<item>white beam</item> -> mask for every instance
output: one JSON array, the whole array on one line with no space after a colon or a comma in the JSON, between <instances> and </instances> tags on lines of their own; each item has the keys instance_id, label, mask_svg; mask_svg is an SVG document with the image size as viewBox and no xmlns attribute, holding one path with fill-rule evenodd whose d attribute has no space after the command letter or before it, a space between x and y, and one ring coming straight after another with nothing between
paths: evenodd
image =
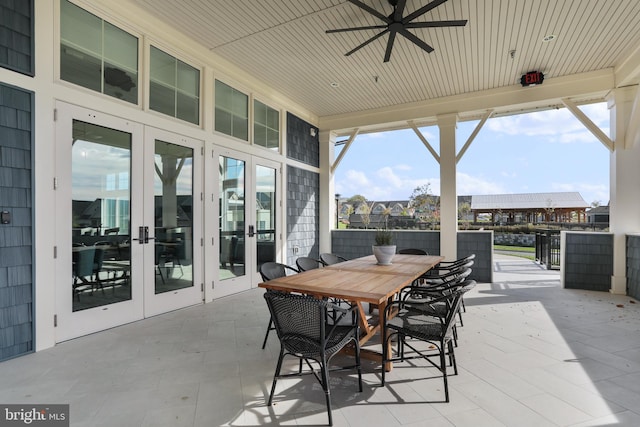
<instances>
[{"instance_id":1,"label":"white beam","mask_svg":"<svg viewBox=\"0 0 640 427\"><path fill-rule=\"evenodd\" d=\"M466 151L479 132L486 122L493 114L494 110L488 110L483 116L481 120L477 125L474 130L465 143L456 157L456 164L460 161Z\"/></svg>"},{"instance_id":2,"label":"white beam","mask_svg":"<svg viewBox=\"0 0 640 427\"><path fill-rule=\"evenodd\" d=\"M440 168L440 255L444 256L448 260L453 260L457 258L457 230L458 226L457 219L457 193L456 170L456 138L457 114L445 114L437 116L440 135L440 153L441 157Z\"/></svg>"},{"instance_id":3,"label":"white beam","mask_svg":"<svg viewBox=\"0 0 640 427\"><path fill-rule=\"evenodd\" d=\"M624 86L635 85L640 79L640 45L638 45L633 53L630 55L616 67L614 71L615 77L615 87L619 88Z\"/></svg>"},{"instance_id":4,"label":"white beam","mask_svg":"<svg viewBox=\"0 0 640 427\"><path fill-rule=\"evenodd\" d=\"M409 125L414 131L418 137L429 151L438 163L440 162L440 157L438 153L436 152L428 141L423 135L412 120L408 122Z\"/></svg>"},{"instance_id":5,"label":"white beam","mask_svg":"<svg viewBox=\"0 0 640 427\"><path fill-rule=\"evenodd\" d=\"M585 127L611 151L613 151L614 147L614 143L593 121L580 110L574 102L564 97L561 101Z\"/></svg>"},{"instance_id":6,"label":"white beam","mask_svg":"<svg viewBox=\"0 0 640 427\"><path fill-rule=\"evenodd\" d=\"M359 129L355 129L350 136L344 147L341 151L338 157L331 166L331 176L333 176L335 172L336 169L340 163L342 159L349 149L351 144L352 144L356 137L359 131Z\"/></svg>"},{"instance_id":7,"label":"white beam","mask_svg":"<svg viewBox=\"0 0 640 427\"><path fill-rule=\"evenodd\" d=\"M634 99L629 121L627 127L624 140L625 141L624 148L631 148L638 145L640 142L640 92L636 92L636 95Z\"/></svg>"},{"instance_id":8,"label":"white beam","mask_svg":"<svg viewBox=\"0 0 640 427\"><path fill-rule=\"evenodd\" d=\"M460 117L465 113L483 112L489 109L495 110L495 115L504 111L524 111L545 106L561 104L560 98L587 99L603 98L614 86L613 68L579 74L545 79L544 84L531 87L516 85L411 103L384 108L352 113L320 117L318 126L322 129L329 129L339 134L351 129L360 128L362 132L369 126L378 126L379 131L385 130L380 124L404 122L411 120L419 121L429 118L434 118L438 115L454 112Z\"/></svg>"}]
</instances>

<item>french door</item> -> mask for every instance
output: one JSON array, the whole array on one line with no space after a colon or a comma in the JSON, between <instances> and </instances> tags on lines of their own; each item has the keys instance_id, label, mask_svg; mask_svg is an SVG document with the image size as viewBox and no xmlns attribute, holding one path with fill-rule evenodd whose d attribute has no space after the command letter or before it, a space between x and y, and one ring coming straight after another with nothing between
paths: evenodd
<instances>
[{"instance_id":1,"label":"french door","mask_svg":"<svg viewBox=\"0 0 640 427\"><path fill-rule=\"evenodd\" d=\"M143 233L145 237L144 313L146 317L199 303L203 300L202 273L202 174L203 142L157 129L145 127L143 216L144 220ZM153 275L149 274L153 269Z\"/></svg>"},{"instance_id":2,"label":"french door","mask_svg":"<svg viewBox=\"0 0 640 427\"><path fill-rule=\"evenodd\" d=\"M260 282L259 268L262 263L270 261L277 261L281 245L280 202L281 169L279 163L223 148L213 148L213 158L217 165L217 176L209 178L217 180L218 184L213 198L217 203L217 230L213 231L211 238L213 242L218 242L217 247L218 268L213 271L213 299L253 288Z\"/></svg>"},{"instance_id":3,"label":"french door","mask_svg":"<svg viewBox=\"0 0 640 427\"><path fill-rule=\"evenodd\" d=\"M64 103L57 103L56 138L56 280L57 342L123 324L156 314L196 303L202 300L201 261L202 210L201 199L201 142L190 140L133 122Z\"/></svg>"}]
</instances>

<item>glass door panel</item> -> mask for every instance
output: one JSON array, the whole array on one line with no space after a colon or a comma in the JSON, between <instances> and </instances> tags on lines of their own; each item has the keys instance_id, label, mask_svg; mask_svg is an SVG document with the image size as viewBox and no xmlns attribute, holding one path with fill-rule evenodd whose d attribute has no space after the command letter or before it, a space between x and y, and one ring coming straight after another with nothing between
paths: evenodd
<instances>
[{"instance_id":1,"label":"glass door panel","mask_svg":"<svg viewBox=\"0 0 640 427\"><path fill-rule=\"evenodd\" d=\"M131 267L130 244L130 211L131 191L130 182L131 160L131 134L78 120L73 120L71 184L72 221L71 225L72 245L72 284L70 296L73 312L125 301L132 299L130 275Z\"/></svg>"},{"instance_id":2,"label":"glass door panel","mask_svg":"<svg viewBox=\"0 0 640 427\"><path fill-rule=\"evenodd\" d=\"M255 189L256 210L255 226L256 232L256 271L259 272L261 265L266 262L276 261L276 173L276 169L258 164L255 168L256 191Z\"/></svg>"},{"instance_id":3,"label":"glass door panel","mask_svg":"<svg viewBox=\"0 0 640 427\"><path fill-rule=\"evenodd\" d=\"M155 139L154 210L155 233L154 250L155 279L154 293L158 294L194 286L192 270L193 236L193 149Z\"/></svg>"},{"instance_id":4,"label":"glass door panel","mask_svg":"<svg viewBox=\"0 0 640 427\"><path fill-rule=\"evenodd\" d=\"M220 280L234 279L246 275L245 260L246 251L245 246L245 167L246 161L220 155L219 160L219 256Z\"/></svg>"},{"instance_id":5,"label":"glass door panel","mask_svg":"<svg viewBox=\"0 0 640 427\"><path fill-rule=\"evenodd\" d=\"M144 217L145 233L149 237L142 246L144 250L144 313L146 317L167 312L202 302L202 185L202 142L156 128L145 127L144 179Z\"/></svg>"}]
</instances>

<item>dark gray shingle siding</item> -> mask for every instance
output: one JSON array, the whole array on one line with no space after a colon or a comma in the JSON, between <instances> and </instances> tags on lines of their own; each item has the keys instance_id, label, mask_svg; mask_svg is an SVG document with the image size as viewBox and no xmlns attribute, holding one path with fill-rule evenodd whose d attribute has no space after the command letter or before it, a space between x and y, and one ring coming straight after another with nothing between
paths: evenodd
<instances>
[{"instance_id":1,"label":"dark gray shingle siding","mask_svg":"<svg viewBox=\"0 0 640 427\"><path fill-rule=\"evenodd\" d=\"M34 347L33 326L33 238L32 192L32 94L21 89L0 84L0 111L7 115L0 120L0 211L9 211L12 221L8 224L0 224L0 361L32 351Z\"/></svg>"}]
</instances>

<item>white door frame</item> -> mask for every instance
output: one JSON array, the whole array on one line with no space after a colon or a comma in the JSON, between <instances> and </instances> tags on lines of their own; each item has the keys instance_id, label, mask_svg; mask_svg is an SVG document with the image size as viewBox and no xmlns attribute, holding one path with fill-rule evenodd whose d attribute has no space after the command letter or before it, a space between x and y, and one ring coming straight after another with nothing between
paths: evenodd
<instances>
[{"instance_id":1,"label":"white door frame","mask_svg":"<svg viewBox=\"0 0 640 427\"><path fill-rule=\"evenodd\" d=\"M143 207L144 215L144 224L149 227L150 242L144 246L145 251L144 300L144 316L148 317L196 304L201 303L203 299L202 272L202 211L202 182L203 178L202 167L203 150L204 142L167 131L147 126L145 130L144 176L145 187ZM157 278L155 260L155 245L159 243L154 240L158 237L155 233L155 193L154 184L156 175L155 158L155 140L191 148L193 152L192 173L192 250L188 250L192 262L190 266L180 267L188 270L192 276L193 286L157 294L155 292L155 282Z\"/></svg>"},{"instance_id":2,"label":"white door frame","mask_svg":"<svg viewBox=\"0 0 640 427\"><path fill-rule=\"evenodd\" d=\"M56 105L57 115L55 133L56 154L55 179L56 204L55 209L55 237L56 271L54 279L56 290L56 343L138 320L143 318L143 288L139 279L142 275L142 264L133 261L142 258L142 248L131 244L131 299L126 301L73 312L72 269L72 182L72 151L73 121L77 120L104 127L131 133L131 158L132 164L129 177L131 200L140 199L142 192L142 168L133 167L133 159L141 159L143 154L143 126L139 123L58 101ZM130 230L137 230L142 223L142 209L131 209L130 214Z\"/></svg>"},{"instance_id":3,"label":"white door frame","mask_svg":"<svg viewBox=\"0 0 640 427\"><path fill-rule=\"evenodd\" d=\"M256 206L255 193L256 185L255 168L258 164L276 169L276 205L278 209L282 209L282 164L235 150L219 146L213 146L205 157L206 162L212 161L211 166L205 165L205 187L210 189L205 191L207 203L205 205L205 266L205 298L207 302L222 297L255 288L262 281L256 267L257 251L254 238L248 241L252 243L245 245L245 275L234 278L221 280L220 270L219 205L220 190L219 175L219 157L223 156L245 161L245 193L252 196L245 196L245 217L244 234L246 239L249 229L249 225L256 225ZM281 212L276 212L276 261L280 260L282 247L283 225Z\"/></svg>"}]
</instances>

